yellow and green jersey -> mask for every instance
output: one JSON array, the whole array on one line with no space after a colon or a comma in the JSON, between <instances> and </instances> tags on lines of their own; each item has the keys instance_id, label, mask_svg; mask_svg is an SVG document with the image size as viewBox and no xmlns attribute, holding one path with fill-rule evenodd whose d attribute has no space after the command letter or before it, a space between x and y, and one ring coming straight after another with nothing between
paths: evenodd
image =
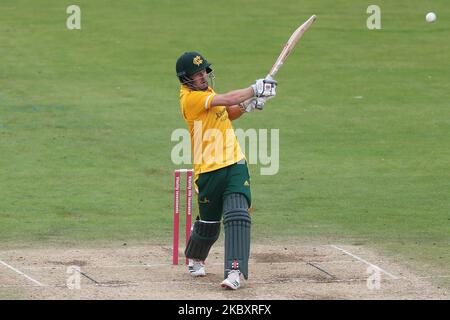
<instances>
[{"instance_id":1,"label":"yellow and green jersey","mask_svg":"<svg viewBox=\"0 0 450 320\"><path fill-rule=\"evenodd\" d=\"M192 90L183 84L180 90L180 106L183 117L188 127L191 138L191 144L195 175L195 180L197 180L199 174L216 170L233 164L246 158L241 150L235 134L225 106L217 106L211 107L211 101L216 94L210 86L206 91L196 91Z\"/></svg>"}]
</instances>

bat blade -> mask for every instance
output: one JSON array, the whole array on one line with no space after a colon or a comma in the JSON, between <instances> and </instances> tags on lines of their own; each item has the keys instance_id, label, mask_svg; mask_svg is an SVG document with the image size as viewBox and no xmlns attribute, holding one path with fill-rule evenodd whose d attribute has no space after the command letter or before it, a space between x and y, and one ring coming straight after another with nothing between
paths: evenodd
<instances>
[{"instance_id":1,"label":"bat blade","mask_svg":"<svg viewBox=\"0 0 450 320\"><path fill-rule=\"evenodd\" d=\"M266 77L274 77L296 45L305 32L309 29L312 24L316 19L316 15L313 15L307 20L293 32L291 36L283 48L283 49Z\"/></svg>"}]
</instances>

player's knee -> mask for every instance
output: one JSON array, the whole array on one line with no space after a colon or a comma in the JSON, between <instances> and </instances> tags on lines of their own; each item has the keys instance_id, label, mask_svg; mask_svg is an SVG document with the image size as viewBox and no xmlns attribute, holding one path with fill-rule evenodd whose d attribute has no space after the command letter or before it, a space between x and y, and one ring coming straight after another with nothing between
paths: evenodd
<instances>
[{"instance_id":1,"label":"player's knee","mask_svg":"<svg viewBox=\"0 0 450 320\"><path fill-rule=\"evenodd\" d=\"M223 212L224 224L227 222L236 220L237 219L252 222L248 211L249 206L247 198L243 194L239 193L233 193L226 196L224 200L223 207Z\"/></svg>"},{"instance_id":2,"label":"player's knee","mask_svg":"<svg viewBox=\"0 0 450 320\"><path fill-rule=\"evenodd\" d=\"M207 221L197 220L194 224L185 252L185 257L196 259L205 260L209 253L211 247L217 240L220 234L220 221Z\"/></svg>"}]
</instances>

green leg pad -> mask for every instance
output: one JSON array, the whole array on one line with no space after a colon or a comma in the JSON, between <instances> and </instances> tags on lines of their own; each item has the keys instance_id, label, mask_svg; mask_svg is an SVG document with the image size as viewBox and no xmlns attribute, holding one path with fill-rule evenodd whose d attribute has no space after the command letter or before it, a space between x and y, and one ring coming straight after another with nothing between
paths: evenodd
<instances>
[{"instance_id":1,"label":"green leg pad","mask_svg":"<svg viewBox=\"0 0 450 320\"><path fill-rule=\"evenodd\" d=\"M224 278L228 277L228 272L233 269L238 268L243 275L245 279L248 279L248 263L250 252L250 243L251 219L248 210L248 203L246 198L243 194L233 193L225 197L223 209L223 216L225 235L225 241Z\"/></svg>"},{"instance_id":2,"label":"green leg pad","mask_svg":"<svg viewBox=\"0 0 450 320\"><path fill-rule=\"evenodd\" d=\"M197 220L194 224L187 246L185 250L185 256L190 259L194 259L205 260L207 257L212 246L217 240L219 236L220 232L220 221L205 221Z\"/></svg>"}]
</instances>

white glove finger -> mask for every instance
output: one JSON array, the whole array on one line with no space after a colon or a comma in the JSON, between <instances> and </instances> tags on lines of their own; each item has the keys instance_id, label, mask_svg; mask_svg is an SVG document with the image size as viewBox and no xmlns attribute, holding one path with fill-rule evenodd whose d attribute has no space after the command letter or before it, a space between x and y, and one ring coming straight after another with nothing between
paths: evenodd
<instances>
[{"instance_id":1,"label":"white glove finger","mask_svg":"<svg viewBox=\"0 0 450 320\"><path fill-rule=\"evenodd\" d=\"M252 99L248 106L247 105L246 112L252 112L255 108L257 105L257 101L256 99Z\"/></svg>"},{"instance_id":2,"label":"white glove finger","mask_svg":"<svg viewBox=\"0 0 450 320\"><path fill-rule=\"evenodd\" d=\"M263 110L264 105L267 99L268 98L257 98L256 100L256 104L255 109L259 110Z\"/></svg>"},{"instance_id":3,"label":"white glove finger","mask_svg":"<svg viewBox=\"0 0 450 320\"><path fill-rule=\"evenodd\" d=\"M257 102L256 98L250 98L250 99L243 101L245 102L240 103L241 108L246 112L250 112L253 111L257 103Z\"/></svg>"}]
</instances>

